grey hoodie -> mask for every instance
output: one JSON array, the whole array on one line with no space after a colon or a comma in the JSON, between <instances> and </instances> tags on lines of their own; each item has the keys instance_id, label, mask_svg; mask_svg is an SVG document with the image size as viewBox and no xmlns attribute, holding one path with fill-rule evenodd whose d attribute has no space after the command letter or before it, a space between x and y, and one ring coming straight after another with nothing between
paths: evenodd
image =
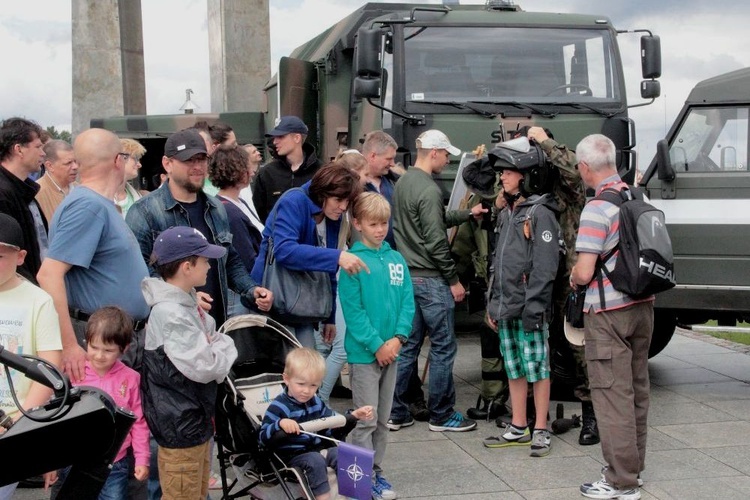
<instances>
[{"instance_id":1,"label":"grey hoodie","mask_svg":"<svg viewBox=\"0 0 750 500\"><path fill-rule=\"evenodd\" d=\"M160 446L172 449L194 447L207 441L212 437L218 383L226 377L238 355L233 340L227 336L216 332L214 319L199 308L194 291L188 293L157 278L145 278L141 286L146 302L153 308L146 329L146 338L141 376L142 403L149 428Z\"/></svg>"},{"instance_id":2,"label":"grey hoodie","mask_svg":"<svg viewBox=\"0 0 750 500\"><path fill-rule=\"evenodd\" d=\"M215 382L220 383L228 374L238 354L232 339L225 335L217 333L214 319L206 313L201 311L194 291L189 294L177 287L157 278L147 278L143 280L141 288L147 304L152 308L146 329L145 350L155 350L162 345L167 356L181 373L190 380L201 383Z\"/></svg>"},{"instance_id":3,"label":"grey hoodie","mask_svg":"<svg viewBox=\"0 0 750 500\"><path fill-rule=\"evenodd\" d=\"M548 321L552 300L552 289L564 247L560 228L555 215L557 207L551 194L533 195L511 208L506 206L499 214L496 227L497 240L492 262L493 267L488 312L493 320L522 318L524 331L528 332L542 330ZM524 226L528 227L528 233L524 233Z\"/></svg>"}]
</instances>

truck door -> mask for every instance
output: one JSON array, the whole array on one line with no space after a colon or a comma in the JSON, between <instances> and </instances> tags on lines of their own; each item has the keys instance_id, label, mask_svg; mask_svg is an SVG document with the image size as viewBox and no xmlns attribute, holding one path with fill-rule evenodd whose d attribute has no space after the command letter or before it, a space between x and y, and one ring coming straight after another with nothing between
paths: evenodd
<instances>
[{"instance_id":1,"label":"truck door","mask_svg":"<svg viewBox=\"0 0 750 500\"><path fill-rule=\"evenodd\" d=\"M675 289L657 296L657 306L673 308L712 311L736 311L749 309L750 285L750 172L749 167L750 119L750 106L695 106L687 109L669 145L669 161L675 173L673 181L659 181L655 176L647 183L653 204L664 211L675 253L675 272L678 285ZM687 313L681 316L687 319L691 313ZM683 319L686 324L692 321Z\"/></svg>"}]
</instances>

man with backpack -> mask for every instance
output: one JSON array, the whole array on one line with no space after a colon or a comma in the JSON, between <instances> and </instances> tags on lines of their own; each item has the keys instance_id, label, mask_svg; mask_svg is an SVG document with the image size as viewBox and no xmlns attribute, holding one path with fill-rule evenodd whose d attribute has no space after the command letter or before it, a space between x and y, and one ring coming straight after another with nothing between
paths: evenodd
<instances>
[{"instance_id":1,"label":"man with backpack","mask_svg":"<svg viewBox=\"0 0 750 500\"><path fill-rule=\"evenodd\" d=\"M610 277L623 251L619 244L623 225L620 216L622 203L607 193L613 192L618 196L627 186L617 174L615 144L606 136L595 134L585 137L577 146L578 170L585 185L596 190L596 197L587 204L582 212L576 247L578 259L571 272L571 285L588 285L584 306L585 349L591 394L597 418L605 465L599 480L581 485L581 493L588 498L636 500L640 498L641 472L645 466L645 460L649 398L648 354L653 328L653 294L634 297L616 289Z\"/></svg>"}]
</instances>

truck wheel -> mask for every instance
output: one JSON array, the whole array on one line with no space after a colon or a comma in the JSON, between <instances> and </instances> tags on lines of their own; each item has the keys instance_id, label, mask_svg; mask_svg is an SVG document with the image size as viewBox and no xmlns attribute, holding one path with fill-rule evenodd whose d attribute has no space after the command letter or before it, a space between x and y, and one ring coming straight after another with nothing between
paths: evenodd
<instances>
[{"instance_id":1,"label":"truck wheel","mask_svg":"<svg viewBox=\"0 0 750 500\"><path fill-rule=\"evenodd\" d=\"M654 324L651 344L649 351L649 358L652 358L662 351L669 343L674 333L677 324L676 315L672 310L656 309L654 312Z\"/></svg>"}]
</instances>

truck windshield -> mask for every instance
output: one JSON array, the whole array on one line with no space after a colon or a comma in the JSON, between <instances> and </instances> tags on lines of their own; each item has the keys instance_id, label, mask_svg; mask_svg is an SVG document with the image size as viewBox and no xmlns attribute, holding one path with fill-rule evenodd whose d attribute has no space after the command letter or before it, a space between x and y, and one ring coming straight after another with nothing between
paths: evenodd
<instances>
[{"instance_id":1,"label":"truck windshield","mask_svg":"<svg viewBox=\"0 0 750 500\"><path fill-rule=\"evenodd\" d=\"M677 172L748 171L748 139L749 127L748 122L749 112L747 107L712 107L710 108L694 108L689 111L670 147L670 159Z\"/></svg>"},{"instance_id":2,"label":"truck windshield","mask_svg":"<svg viewBox=\"0 0 750 500\"><path fill-rule=\"evenodd\" d=\"M405 30L405 101L501 102L619 104L625 100L621 95L619 66L616 62L611 31L604 29L508 28L488 27L410 27Z\"/></svg>"}]
</instances>

